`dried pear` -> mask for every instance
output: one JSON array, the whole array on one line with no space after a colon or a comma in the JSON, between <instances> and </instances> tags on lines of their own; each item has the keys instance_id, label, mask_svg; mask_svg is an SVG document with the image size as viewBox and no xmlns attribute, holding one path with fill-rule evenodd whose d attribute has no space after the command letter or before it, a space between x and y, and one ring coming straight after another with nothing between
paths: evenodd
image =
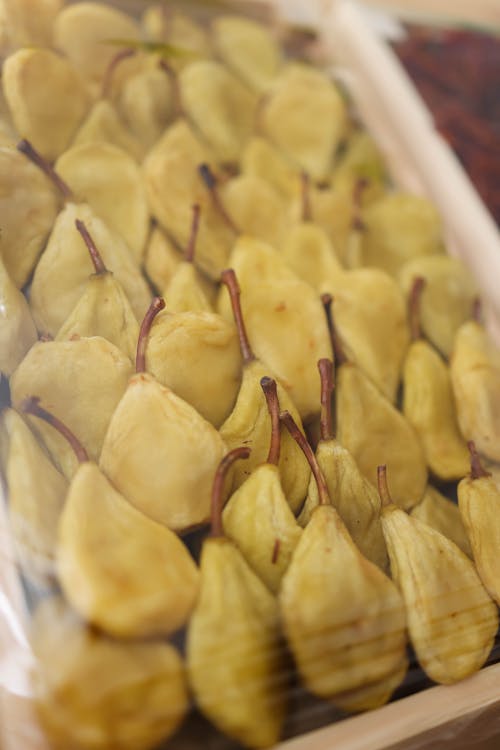
<instances>
[{"instance_id":1,"label":"dried pear","mask_svg":"<svg viewBox=\"0 0 500 750\"><path fill-rule=\"evenodd\" d=\"M263 178L285 199L291 199L296 195L297 168L282 155L278 149L261 136L254 135L247 143L241 156L241 170L243 174Z\"/></svg>"},{"instance_id":2,"label":"dried pear","mask_svg":"<svg viewBox=\"0 0 500 750\"><path fill-rule=\"evenodd\" d=\"M286 205L284 201L271 185L262 178L251 175L241 175L226 182L221 189L221 197L228 212L234 221L240 233L266 241L278 249L282 242L286 232L287 226Z\"/></svg>"},{"instance_id":3,"label":"dried pear","mask_svg":"<svg viewBox=\"0 0 500 750\"><path fill-rule=\"evenodd\" d=\"M9 276L1 256L0 257L0 371L8 376L15 370L29 349L38 339L37 333L28 304L24 296L17 288Z\"/></svg>"},{"instance_id":4,"label":"dried pear","mask_svg":"<svg viewBox=\"0 0 500 750\"><path fill-rule=\"evenodd\" d=\"M144 155L145 150L138 140L131 135L121 120L115 108L111 102L103 99L95 103L84 121L76 133L72 141L72 147L93 143L108 143L121 149L131 156L135 161L140 161ZM101 166L98 171L103 171Z\"/></svg>"},{"instance_id":5,"label":"dried pear","mask_svg":"<svg viewBox=\"0 0 500 750\"><path fill-rule=\"evenodd\" d=\"M452 501L443 495L435 488L431 485L428 485L422 501L412 509L411 516L439 531L439 532L453 541L468 557L472 558L473 554L463 521L462 520L458 506Z\"/></svg>"}]
</instances>

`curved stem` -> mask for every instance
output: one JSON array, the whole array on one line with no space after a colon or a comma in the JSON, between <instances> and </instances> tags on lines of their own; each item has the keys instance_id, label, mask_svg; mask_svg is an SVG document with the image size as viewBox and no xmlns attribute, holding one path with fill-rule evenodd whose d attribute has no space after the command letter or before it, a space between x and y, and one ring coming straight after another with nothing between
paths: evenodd
<instances>
[{"instance_id":1,"label":"curved stem","mask_svg":"<svg viewBox=\"0 0 500 750\"><path fill-rule=\"evenodd\" d=\"M393 502L389 490L387 480L387 465L382 465L377 467L377 478L378 490L382 505L384 507L391 505Z\"/></svg>"},{"instance_id":2,"label":"curved stem","mask_svg":"<svg viewBox=\"0 0 500 750\"><path fill-rule=\"evenodd\" d=\"M473 480L486 477L490 477L491 473L486 470L482 464L481 460L476 448L474 441L469 441L467 444L470 454L470 459L471 471L470 475Z\"/></svg>"},{"instance_id":3,"label":"curved stem","mask_svg":"<svg viewBox=\"0 0 500 750\"><path fill-rule=\"evenodd\" d=\"M216 471L212 488L211 505L211 537L222 537L224 533L222 521L223 499L223 493L224 483L229 469L236 460L241 459L247 459L251 453L250 448L246 447L239 447L230 451L221 461Z\"/></svg>"},{"instance_id":4,"label":"curved stem","mask_svg":"<svg viewBox=\"0 0 500 750\"><path fill-rule=\"evenodd\" d=\"M280 456L281 431L280 416L280 408L276 381L269 377L263 377L260 381L261 386L265 396L268 410L271 418L271 439L267 463L270 464L278 465Z\"/></svg>"},{"instance_id":5,"label":"curved stem","mask_svg":"<svg viewBox=\"0 0 500 750\"><path fill-rule=\"evenodd\" d=\"M421 305L422 293L426 284L426 278L418 276L414 278L409 297L408 310L411 338L412 341L416 341L422 339L421 314Z\"/></svg>"},{"instance_id":6,"label":"curved stem","mask_svg":"<svg viewBox=\"0 0 500 750\"><path fill-rule=\"evenodd\" d=\"M136 356L136 373L146 372L146 352L149 334L154 320L156 316L165 306L165 301L159 297L155 297L152 301L145 315L140 328Z\"/></svg>"},{"instance_id":7,"label":"curved stem","mask_svg":"<svg viewBox=\"0 0 500 750\"><path fill-rule=\"evenodd\" d=\"M234 318L239 338L240 348L244 364L245 366L256 358L251 348L243 318L240 301L240 289L234 269L226 269L221 274L221 282L227 287L230 298Z\"/></svg>"},{"instance_id":8,"label":"curved stem","mask_svg":"<svg viewBox=\"0 0 500 750\"><path fill-rule=\"evenodd\" d=\"M329 505L331 502L327 486L326 481L313 451L307 440L304 436L291 415L287 410L280 414L280 419L286 427L292 437L302 450L309 464L317 485L320 505Z\"/></svg>"},{"instance_id":9,"label":"curved stem","mask_svg":"<svg viewBox=\"0 0 500 750\"><path fill-rule=\"evenodd\" d=\"M52 183L62 195L65 201L73 200L73 192L52 166L32 145L28 140L24 139L17 144L17 150L21 152L47 176Z\"/></svg>"},{"instance_id":10,"label":"curved stem","mask_svg":"<svg viewBox=\"0 0 500 750\"><path fill-rule=\"evenodd\" d=\"M136 51L130 48L128 48L118 52L110 61L102 79L101 98L105 100L109 95L113 76L116 69L122 61L135 55Z\"/></svg>"},{"instance_id":11,"label":"curved stem","mask_svg":"<svg viewBox=\"0 0 500 750\"><path fill-rule=\"evenodd\" d=\"M335 437L333 426L332 411L332 398L334 390L334 370L333 363L330 359L323 358L318 361L318 368L321 380L321 401L320 430L321 440L326 441L333 440Z\"/></svg>"},{"instance_id":12,"label":"curved stem","mask_svg":"<svg viewBox=\"0 0 500 750\"><path fill-rule=\"evenodd\" d=\"M338 366L349 361L346 355L335 325L332 307L333 298L330 294L326 293L321 295L321 301L324 308L329 330L331 343L334 355L335 365Z\"/></svg>"},{"instance_id":13,"label":"curved stem","mask_svg":"<svg viewBox=\"0 0 500 750\"><path fill-rule=\"evenodd\" d=\"M190 237L189 238L184 255L184 260L189 263L193 263L195 255L196 243L199 230L201 208L199 204L194 204L192 208L193 212Z\"/></svg>"},{"instance_id":14,"label":"curved stem","mask_svg":"<svg viewBox=\"0 0 500 750\"><path fill-rule=\"evenodd\" d=\"M94 242L83 221L76 219L75 224L76 228L82 237L87 247L97 275L103 275L109 272L108 271L98 250Z\"/></svg>"},{"instance_id":15,"label":"curved stem","mask_svg":"<svg viewBox=\"0 0 500 750\"><path fill-rule=\"evenodd\" d=\"M60 420L54 415L40 406L40 397L33 396L26 399L21 403L20 410L24 413L32 415L44 421L58 431L67 441L74 452L79 463L86 463L89 459L88 454L85 448L71 430Z\"/></svg>"},{"instance_id":16,"label":"curved stem","mask_svg":"<svg viewBox=\"0 0 500 750\"><path fill-rule=\"evenodd\" d=\"M215 176L208 164L204 163L198 166L198 172L205 186L211 195L214 206L227 226L236 234L240 233L238 229L226 210L220 197L217 187L217 181Z\"/></svg>"},{"instance_id":17,"label":"curved stem","mask_svg":"<svg viewBox=\"0 0 500 750\"><path fill-rule=\"evenodd\" d=\"M310 196L310 178L307 172L303 171L301 174L301 188L302 210L302 222L312 222L312 212Z\"/></svg>"}]
</instances>

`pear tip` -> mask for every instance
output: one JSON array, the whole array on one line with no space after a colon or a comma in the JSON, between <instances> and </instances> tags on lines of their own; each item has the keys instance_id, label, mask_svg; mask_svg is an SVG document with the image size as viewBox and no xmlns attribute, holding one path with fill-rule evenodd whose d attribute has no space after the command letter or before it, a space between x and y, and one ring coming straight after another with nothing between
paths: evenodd
<instances>
[{"instance_id":1,"label":"pear tip","mask_svg":"<svg viewBox=\"0 0 500 750\"><path fill-rule=\"evenodd\" d=\"M84 222L79 219L75 219L75 227L80 234L86 246L94 266L95 272L98 275L103 275L109 272L108 271L93 239Z\"/></svg>"},{"instance_id":2,"label":"pear tip","mask_svg":"<svg viewBox=\"0 0 500 750\"><path fill-rule=\"evenodd\" d=\"M278 465L280 456L281 440L280 406L276 381L272 377L265 376L259 381L265 397L267 406L271 421L271 437L269 451L267 459L268 464Z\"/></svg>"},{"instance_id":3,"label":"pear tip","mask_svg":"<svg viewBox=\"0 0 500 750\"><path fill-rule=\"evenodd\" d=\"M243 316L240 300L240 288L236 274L233 268L229 268L222 271L220 278L221 282L225 285L228 291L235 324L237 329L240 347L241 352L244 364L248 364L256 358L250 345Z\"/></svg>"},{"instance_id":4,"label":"pear tip","mask_svg":"<svg viewBox=\"0 0 500 750\"><path fill-rule=\"evenodd\" d=\"M291 436L299 446L308 462L317 485L320 505L330 505L331 502L325 478L314 453L309 443L292 416L289 411L285 410L280 413L280 420L286 427Z\"/></svg>"},{"instance_id":5,"label":"pear tip","mask_svg":"<svg viewBox=\"0 0 500 750\"><path fill-rule=\"evenodd\" d=\"M468 441L467 446L469 451L470 457L470 476L472 480L476 480L481 478L490 477L491 473L486 470L483 465L474 441Z\"/></svg>"},{"instance_id":6,"label":"pear tip","mask_svg":"<svg viewBox=\"0 0 500 750\"><path fill-rule=\"evenodd\" d=\"M378 490L382 505L384 507L390 506L393 502L389 491L387 479L387 464L377 466L377 478Z\"/></svg>"}]
</instances>

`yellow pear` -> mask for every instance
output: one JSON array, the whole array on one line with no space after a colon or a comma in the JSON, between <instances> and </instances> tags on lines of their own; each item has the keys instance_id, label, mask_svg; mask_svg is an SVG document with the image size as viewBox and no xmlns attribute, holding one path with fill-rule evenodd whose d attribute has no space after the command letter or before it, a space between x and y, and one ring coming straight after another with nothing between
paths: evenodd
<instances>
[{"instance_id":1,"label":"yellow pear","mask_svg":"<svg viewBox=\"0 0 500 750\"><path fill-rule=\"evenodd\" d=\"M345 184L353 186L360 180L368 181L367 189L363 193L363 204L370 203L383 193L387 177L386 169L383 157L371 136L365 131L361 129L354 129L349 135L346 146L335 166L332 176L334 186Z\"/></svg>"},{"instance_id":2,"label":"yellow pear","mask_svg":"<svg viewBox=\"0 0 500 750\"><path fill-rule=\"evenodd\" d=\"M39 719L52 747L62 750L70 747L74 750L148 750L175 733L189 709L189 699L184 665L178 651L168 643L153 640L138 642L113 640L93 628L87 627L59 596L43 599L36 609L31 626L31 642L35 658L33 677L34 699Z\"/></svg>"},{"instance_id":3,"label":"yellow pear","mask_svg":"<svg viewBox=\"0 0 500 750\"><path fill-rule=\"evenodd\" d=\"M0 371L8 376L15 370L29 349L38 339L37 333L28 304L23 294L15 285L9 276L1 256L0 257Z\"/></svg>"},{"instance_id":4,"label":"yellow pear","mask_svg":"<svg viewBox=\"0 0 500 750\"><path fill-rule=\"evenodd\" d=\"M172 61L177 69L182 68L195 57L209 57L211 53L211 42L208 31L201 23L197 23L190 15L177 11L174 7L166 9L161 5L149 5L143 13L141 21L146 36L154 41L167 43L186 53L173 57Z\"/></svg>"},{"instance_id":5,"label":"yellow pear","mask_svg":"<svg viewBox=\"0 0 500 750\"><path fill-rule=\"evenodd\" d=\"M60 419L64 420L72 431L78 435L89 454L94 460L98 459L110 419L124 392L131 374L131 364L129 359L111 343L100 337L93 337L62 341L42 341L35 344L13 374L10 383L13 408L19 409L25 399L35 395ZM56 464L68 478L72 476L76 467L74 456L64 440L46 425L33 424L35 430L42 438Z\"/></svg>"},{"instance_id":6,"label":"yellow pear","mask_svg":"<svg viewBox=\"0 0 500 750\"><path fill-rule=\"evenodd\" d=\"M471 473L458 484L458 500L460 513L471 545L475 564L480 577L485 587L493 599L500 605L500 592L499 557L498 552L500 548L500 490L490 473L483 468L473 441L469 445L471 456Z\"/></svg>"},{"instance_id":7,"label":"yellow pear","mask_svg":"<svg viewBox=\"0 0 500 750\"><path fill-rule=\"evenodd\" d=\"M286 207L285 201L267 181L257 176L243 174L227 181L221 188L221 197L226 208L238 228L240 233L266 241L278 249L281 244L286 233L287 224Z\"/></svg>"},{"instance_id":8,"label":"yellow pear","mask_svg":"<svg viewBox=\"0 0 500 750\"><path fill-rule=\"evenodd\" d=\"M468 557L472 558L473 554L463 521L462 520L458 506L452 501L443 495L435 488L429 484L422 500L417 506L415 506L412 510L410 515L420 521L429 525L454 542Z\"/></svg>"},{"instance_id":9,"label":"yellow pear","mask_svg":"<svg viewBox=\"0 0 500 750\"><path fill-rule=\"evenodd\" d=\"M117 107L128 129L144 149L150 149L159 140L175 111L175 96L169 78L160 68L140 71L125 81L118 95Z\"/></svg>"},{"instance_id":10,"label":"yellow pear","mask_svg":"<svg viewBox=\"0 0 500 750\"><path fill-rule=\"evenodd\" d=\"M139 325L121 285L106 268L98 250L83 222L76 220L76 226L88 248L95 271L89 278L81 297L56 336L56 340L60 341L80 337L100 336L111 342L132 360L134 359L139 331Z\"/></svg>"},{"instance_id":11,"label":"yellow pear","mask_svg":"<svg viewBox=\"0 0 500 750\"><path fill-rule=\"evenodd\" d=\"M146 246L144 261L144 270L148 278L158 292L166 288L178 267L183 262L183 257L180 251L169 238L158 226L154 226L151 233Z\"/></svg>"},{"instance_id":12,"label":"yellow pear","mask_svg":"<svg viewBox=\"0 0 500 750\"><path fill-rule=\"evenodd\" d=\"M409 312L413 340L407 354L404 366L403 381L404 386L402 411L409 423L413 425L420 439L430 471L440 479L448 481L462 478L468 471L468 451L458 425L449 369L441 357L428 342L423 339L420 324L420 295L425 285L425 278L416 277L410 296Z\"/></svg>"},{"instance_id":13,"label":"yellow pear","mask_svg":"<svg viewBox=\"0 0 500 750\"><path fill-rule=\"evenodd\" d=\"M386 704L393 695L394 692L403 682L407 673L409 665L407 656L405 654L400 663L389 676L382 680L369 684L357 689L340 693L335 696L335 705L344 711L353 712L360 712L372 710Z\"/></svg>"},{"instance_id":14,"label":"yellow pear","mask_svg":"<svg viewBox=\"0 0 500 750\"><path fill-rule=\"evenodd\" d=\"M249 343L240 303L240 291L234 270L230 269L222 273L222 281L227 286L238 332L243 362L243 375L236 402L232 411L220 428L220 433L226 445L231 449L243 444L251 448L251 458L243 465L236 465L232 472L233 489L239 488L255 468L266 461L271 435L271 426L268 416L267 404L260 384L263 377L270 377L270 371L254 354ZM310 471L306 461L295 443L287 432L283 431L279 462L279 468L283 491L293 512L299 509L306 495L309 481ZM291 412L298 423L301 424L298 412L287 392L277 379L278 398L281 406Z\"/></svg>"},{"instance_id":15,"label":"yellow pear","mask_svg":"<svg viewBox=\"0 0 500 750\"><path fill-rule=\"evenodd\" d=\"M460 429L465 439L474 441L479 452L494 461L500 461L500 351L496 348L483 327L477 321L470 321L463 324L457 331L450 367L451 379Z\"/></svg>"},{"instance_id":16,"label":"yellow pear","mask_svg":"<svg viewBox=\"0 0 500 750\"><path fill-rule=\"evenodd\" d=\"M8 494L10 522L19 563L24 575L33 583L44 586L55 579L55 557L58 523L65 499L68 485L66 480L56 469L29 428L18 413L9 408L2 413L2 424L6 431L9 442L5 468L5 475Z\"/></svg>"},{"instance_id":17,"label":"yellow pear","mask_svg":"<svg viewBox=\"0 0 500 750\"><path fill-rule=\"evenodd\" d=\"M93 106L72 140L72 147L93 143L108 143L120 148L138 162L144 157L145 150L141 143L128 131L111 102L105 99L96 102Z\"/></svg>"},{"instance_id":18,"label":"yellow pear","mask_svg":"<svg viewBox=\"0 0 500 750\"><path fill-rule=\"evenodd\" d=\"M54 21L63 4L64 0L22 0L2 0L0 7L0 25L5 24L4 32L5 36L4 43L8 49L16 49L29 46L50 47L52 43Z\"/></svg>"},{"instance_id":19,"label":"yellow pear","mask_svg":"<svg viewBox=\"0 0 500 750\"><path fill-rule=\"evenodd\" d=\"M336 695L364 688L374 683L387 682L405 661L406 641L406 621L403 601L395 585L378 567L363 557L354 543L336 510L331 504L325 480L312 451L289 415L282 413L282 419L293 434L304 444L318 488L320 500L294 551L291 562L283 578L279 599L285 633L301 676L310 691L335 703ZM390 696L380 690L379 698L383 703Z\"/></svg>"},{"instance_id":20,"label":"yellow pear","mask_svg":"<svg viewBox=\"0 0 500 750\"><path fill-rule=\"evenodd\" d=\"M249 449L240 447L233 450L222 460L215 478L212 495L212 535L204 541L200 564L200 594L188 628L187 641L187 666L189 682L199 708L223 733L249 747L262 748L272 746L278 741L284 719L286 691L283 652L281 643L277 602L246 562L232 542L223 536L221 512L224 478L227 470L236 459L249 457Z\"/></svg>"},{"instance_id":21,"label":"yellow pear","mask_svg":"<svg viewBox=\"0 0 500 750\"><path fill-rule=\"evenodd\" d=\"M259 177L267 181L284 199L292 199L296 193L296 182L298 169L280 153L278 149L261 136L255 134L246 144L241 156L241 170L242 174Z\"/></svg>"},{"instance_id":22,"label":"yellow pear","mask_svg":"<svg viewBox=\"0 0 500 750\"><path fill-rule=\"evenodd\" d=\"M428 525L409 515L392 503L387 486L385 465L378 468L379 488L383 504L382 523L391 565L392 575L402 594L406 607L409 635L419 663L430 678L437 682L448 684L458 681L480 669L490 653L498 627L498 610L484 588L471 560L450 540Z\"/></svg>"}]
</instances>

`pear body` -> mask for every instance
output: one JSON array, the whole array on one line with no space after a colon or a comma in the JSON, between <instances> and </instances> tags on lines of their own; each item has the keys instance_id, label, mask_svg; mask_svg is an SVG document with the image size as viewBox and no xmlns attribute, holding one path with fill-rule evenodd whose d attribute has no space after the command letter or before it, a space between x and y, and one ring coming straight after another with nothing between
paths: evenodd
<instances>
[{"instance_id":1,"label":"pear body","mask_svg":"<svg viewBox=\"0 0 500 750\"><path fill-rule=\"evenodd\" d=\"M6 24L2 31L2 43L6 44L8 48L16 49L27 46L38 46L42 47L51 46L54 20L62 5L63 0L45 0L42 5L36 0L5 0L2 4L2 24Z\"/></svg>"},{"instance_id":2,"label":"pear body","mask_svg":"<svg viewBox=\"0 0 500 750\"><path fill-rule=\"evenodd\" d=\"M402 594L407 611L409 635L421 666L434 681L446 684L458 681L478 670L485 662L491 650L498 625L497 609L485 590L471 561L456 545L437 531L392 505L383 510L382 523L391 565L392 575Z\"/></svg>"},{"instance_id":3,"label":"pear body","mask_svg":"<svg viewBox=\"0 0 500 750\"><path fill-rule=\"evenodd\" d=\"M402 683L406 675L409 664L408 659L405 655L400 663L389 676L381 680L354 690L341 693L335 696L335 705L342 710L350 712L359 712L372 710L386 704L389 700L394 692Z\"/></svg>"},{"instance_id":4,"label":"pear body","mask_svg":"<svg viewBox=\"0 0 500 750\"><path fill-rule=\"evenodd\" d=\"M279 194L265 179L252 175L239 175L225 183L221 190L221 195L225 207L241 234L260 239L269 243L274 247L279 248L286 233L287 214L285 202Z\"/></svg>"},{"instance_id":5,"label":"pear body","mask_svg":"<svg viewBox=\"0 0 500 750\"><path fill-rule=\"evenodd\" d=\"M194 606L198 591L198 570L187 549L175 534L138 511L117 492L95 464L88 462L81 465L72 480L59 527L57 554L58 573L62 588L68 600L84 619L112 636L120 638L143 638L168 635L177 630L186 622Z\"/></svg>"},{"instance_id":6,"label":"pear body","mask_svg":"<svg viewBox=\"0 0 500 750\"><path fill-rule=\"evenodd\" d=\"M149 149L158 141L174 113L174 95L170 81L164 71L153 69L139 72L125 81L120 91L118 101L118 109L129 130L144 149Z\"/></svg>"},{"instance_id":7,"label":"pear body","mask_svg":"<svg viewBox=\"0 0 500 750\"><path fill-rule=\"evenodd\" d=\"M347 363L339 368L337 375L337 404L338 440L352 455L364 476L372 483L376 482L377 466L387 463L391 484L391 491L396 503L407 509L417 504L423 496L427 482L427 472L424 454L417 434L401 413L391 404L368 378L355 366Z\"/></svg>"},{"instance_id":8,"label":"pear body","mask_svg":"<svg viewBox=\"0 0 500 750\"><path fill-rule=\"evenodd\" d=\"M469 558L473 558L473 554L460 511L457 505L442 494L436 489L429 484L421 502L411 510L411 516L428 525L435 529L455 543Z\"/></svg>"},{"instance_id":9,"label":"pear body","mask_svg":"<svg viewBox=\"0 0 500 750\"><path fill-rule=\"evenodd\" d=\"M387 576L360 554L337 513L331 506L321 506L316 509L296 548L289 567L283 579L279 600L286 636L301 675L307 686L315 694L335 702L335 694L358 689L387 677L400 666L405 654L406 642L404 605L397 588Z\"/></svg>"},{"instance_id":10,"label":"pear body","mask_svg":"<svg viewBox=\"0 0 500 750\"><path fill-rule=\"evenodd\" d=\"M95 103L75 135L72 142L72 147L93 143L108 143L120 148L135 160L140 162L145 150L141 144L129 133L110 100L102 99Z\"/></svg>"},{"instance_id":11,"label":"pear body","mask_svg":"<svg viewBox=\"0 0 500 750\"><path fill-rule=\"evenodd\" d=\"M28 304L23 294L17 288L11 279L0 255L0 371L8 376L13 372L33 344L37 341L38 337Z\"/></svg>"},{"instance_id":12,"label":"pear body","mask_svg":"<svg viewBox=\"0 0 500 750\"><path fill-rule=\"evenodd\" d=\"M159 293L166 289L174 275L176 270L183 262L183 258L181 253L174 244L164 233L160 228L154 226L146 247L144 262L144 269L147 276Z\"/></svg>"},{"instance_id":13,"label":"pear body","mask_svg":"<svg viewBox=\"0 0 500 750\"><path fill-rule=\"evenodd\" d=\"M201 580L200 595L189 625L187 643L187 665L189 681L201 711L224 733L250 747L261 748L272 746L278 741L285 712L284 698L286 685L280 685L280 674L283 669L278 607L275 599L250 568L236 548L227 539L207 539L203 548L200 566Z\"/></svg>"},{"instance_id":14,"label":"pear body","mask_svg":"<svg viewBox=\"0 0 500 750\"><path fill-rule=\"evenodd\" d=\"M138 509L154 520L178 532L208 521L210 510L210 489L216 469L226 450L223 441L213 426L200 416L194 408L150 376L140 373L132 378L115 411L105 438L100 459L100 467L118 491Z\"/></svg>"},{"instance_id":15,"label":"pear body","mask_svg":"<svg viewBox=\"0 0 500 750\"><path fill-rule=\"evenodd\" d=\"M475 564L478 572L484 585L493 599L500 605L500 585L499 562L500 538L500 490L492 477L482 477L474 480L470 476L463 479L458 485L458 499L460 512L471 546Z\"/></svg>"},{"instance_id":16,"label":"pear body","mask_svg":"<svg viewBox=\"0 0 500 750\"><path fill-rule=\"evenodd\" d=\"M291 161L286 159L280 151L262 136L254 135L247 143L241 155L241 172L245 174L259 177L267 181L283 198L288 199L295 197L298 183L298 171Z\"/></svg>"},{"instance_id":17,"label":"pear body","mask_svg":"<svg viewBox=\"0 0 500 750\"><path fill-rule=\"evenodd\" d=\"M166 299L168 310L175 313L192 311L199 312L212 312L213 308L199 279L199 275L193 263L187 262L181 262L175 270L162 296Z\"/></svg>"},{"instance_id":18,"label":"pear body","mask_svg":"<svg viewBox=\"0 0 500 750\"><path fill-rule=\"evenodd\" d=\"M341 271L342 267L336 255L330 239L324 229L311 222L301 222L291 228L287 235L284 243L279 248L285 261L298 278L309 283L315 289L319 292L326 279L333 278Z\"/></svg>"},{"instance_id":19,"label":"pear body","mask_svg":"<svg viewBox=\"0 0 500 750\"><path fill-rule=\"evenodd\" d=\"M457 420L455 404L448 367L437 352L425 341L419 340L412 343L406 357L404 368L404 377L403 414L418 434L425 454L427 464L431 472L442 480L452 480L461 478L467 473L469 465L469 455L465 441L460 432Z\"/></svg>"},{"instance_id":20,"label":"pear body","mask_svg":"<svg viewBox=\"0 0 500 750\"><path fill-rule=\"evenodd\" d=\"M272 592L277 595L283 575L289 564L291 557L302 532L296 521L281 487L281 481L278 467L271 464L263 464L254 470L248 478L230 498L224 510L223 521L225 534L235 543L250 566Z\"/></svg>"}]
</instances>

